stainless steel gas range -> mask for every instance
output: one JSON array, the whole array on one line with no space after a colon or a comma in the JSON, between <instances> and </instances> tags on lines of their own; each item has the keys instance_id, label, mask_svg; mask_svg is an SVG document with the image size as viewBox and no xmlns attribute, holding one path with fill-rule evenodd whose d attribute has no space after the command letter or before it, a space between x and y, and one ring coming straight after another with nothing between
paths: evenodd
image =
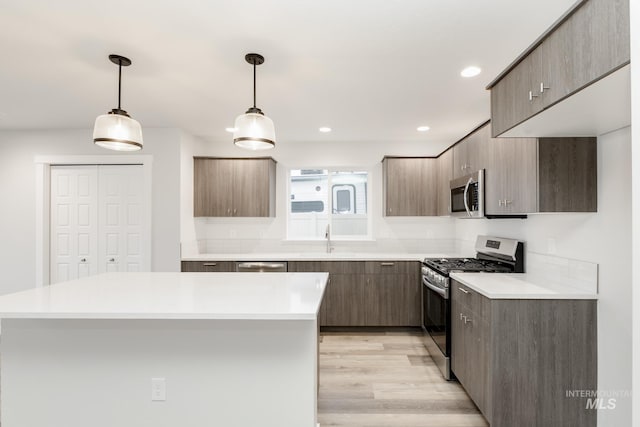
<instances>
[{"instance_id":1,"label":"stainless steel gas range","mask_svg":"<svg viewBox=\"0 0 640 427\"><path fill-rule=\"evenodd\" d=\"M451 326L450 273L455 272L519 273L524 272L524 243L516 240L496 237L478 236L475 247L477 253L475 258L425 258L423 262L422 273L423 328L425 332L425 344L431 356L447 380L455 379L450 367L451 347Z\"/></svg>"}]
</instances>

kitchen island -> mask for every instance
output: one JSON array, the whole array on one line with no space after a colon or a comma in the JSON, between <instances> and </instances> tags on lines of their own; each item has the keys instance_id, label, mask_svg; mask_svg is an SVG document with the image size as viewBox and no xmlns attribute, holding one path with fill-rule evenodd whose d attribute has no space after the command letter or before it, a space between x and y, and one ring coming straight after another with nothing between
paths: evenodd
<instances>
[{"instance_id":1,"label":"kitchen island","mask_svg":"<svg viewBox=\"0 0 640 427\"><path fill-rule=\"evenodd\" d=\"M328 278L325 273L109 273L0 297L0 316L2 320L1 359L1 423L3 427L63 426L67 427L148 426L223 426L316 427L317 401L318 312Z\"/></svg>"}]
</instances>

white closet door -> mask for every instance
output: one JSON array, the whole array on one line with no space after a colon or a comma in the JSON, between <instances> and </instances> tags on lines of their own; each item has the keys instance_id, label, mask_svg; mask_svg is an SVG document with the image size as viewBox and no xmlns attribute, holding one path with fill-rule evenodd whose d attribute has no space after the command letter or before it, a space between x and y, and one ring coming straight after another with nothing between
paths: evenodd
<instances>
[{"instance_id":1,"label":"white closet door","mask_svg":"<svg viewBox=\"0 0 640 427\"><path fill-rule=\"evenodd\" d=\"M147 247L147 238L144 226L142 222L146 211L145 200L143 192L143 169L141 165L102 165L98 167L99 173L99 211L98 268L99 272L128 271L150 271L149 257L142 249Z\"/></svg>"},{"instance_id":2,"label":"white closet door","mask_svg":"<svg viewBox=\"0 0 640 427\"><path fill-rule=\"evenodd\" d=\"M98 273L97 257L98 241L98 170L96 166L52 166L51 171L51 256L50 282L54 283L83 277Z\"/></svg>"}]
</instances>

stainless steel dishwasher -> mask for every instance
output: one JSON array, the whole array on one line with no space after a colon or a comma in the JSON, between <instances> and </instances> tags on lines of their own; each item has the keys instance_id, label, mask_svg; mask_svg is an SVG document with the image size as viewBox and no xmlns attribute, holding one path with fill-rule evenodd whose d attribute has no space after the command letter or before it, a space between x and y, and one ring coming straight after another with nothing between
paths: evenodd
<instances>
[{"instance_id":1,"label":"stainless steel dishwasher","mask_svg":"<svg viewBox=\"0 0 640 427\"><path fill-rule=\"evenodd\" d=\"M236 262L236 272L287 272L287 264L286 260L281 262Z\"/></svg>"}]
</instances>

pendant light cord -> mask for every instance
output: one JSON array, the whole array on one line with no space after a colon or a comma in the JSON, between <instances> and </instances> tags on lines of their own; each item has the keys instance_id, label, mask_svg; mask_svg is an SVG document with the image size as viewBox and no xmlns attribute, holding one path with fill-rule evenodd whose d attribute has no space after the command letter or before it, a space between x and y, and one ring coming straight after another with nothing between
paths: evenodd
<instances>
[{"instance_id":1,"label":"pendant light cord","mask_svg":"<svg viewBox=\"0 0 640 427\"><path fill-rule=\"evenodd\" d=\"M118 110L121 110L121 76L122 64L122 60L119 60L119 72L118 91Z\"/></svg>"},{"instance_id":2,"label":"pendant light cord","mask_svg":"<svg viewBox=\"0 0 640 427\"><path fill-rule=\"evenodd\" d=\"M256 64L254 60L253 65L253 107L255 110L256 106Z\"/></svg>"}]
</instances>

